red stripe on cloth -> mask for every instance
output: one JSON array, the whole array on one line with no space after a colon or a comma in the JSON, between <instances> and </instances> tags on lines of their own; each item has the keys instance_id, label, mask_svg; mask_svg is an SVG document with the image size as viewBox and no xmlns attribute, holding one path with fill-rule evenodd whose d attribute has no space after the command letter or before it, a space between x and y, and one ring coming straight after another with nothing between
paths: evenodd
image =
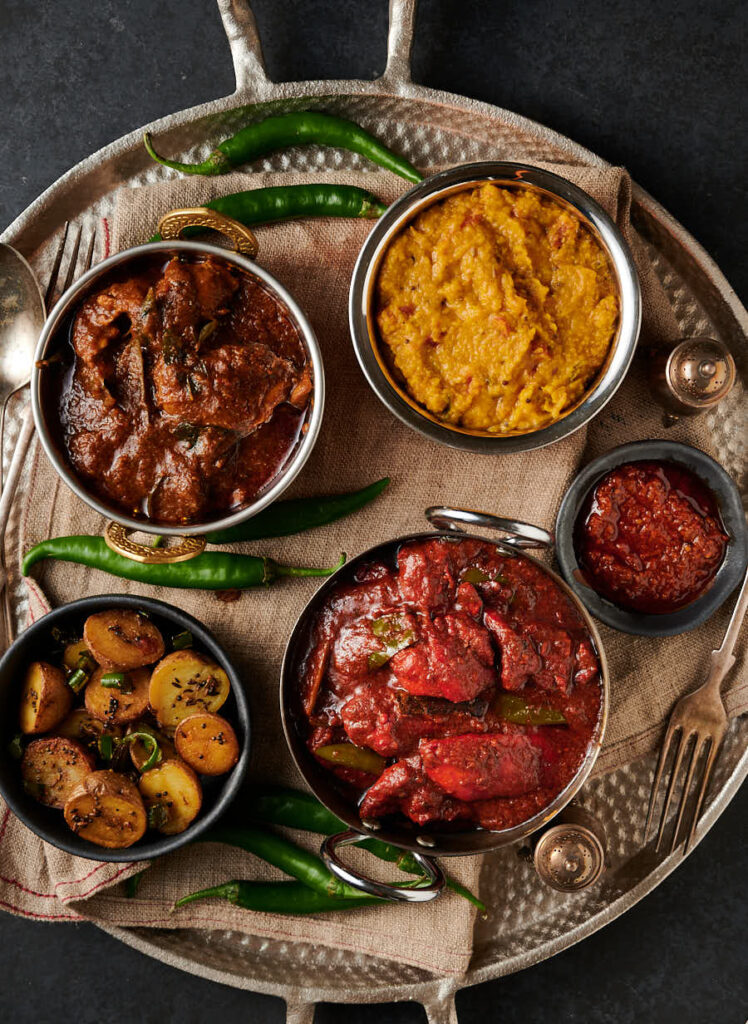
<instances>
[{"instance_id":1,"label":"red stripe on cloth","mask_svg":"<svg viewBox=\"0 0 748 1024\"><path fill-rule=\"evenodd\" d=\"M28 911L7 902L0 900L0 907L4 907L9 910L29 918L49 920L83 920L82 916L75 914L44 914Z\"/></svg>"},{"instance_id":2,"label":"red stripe on cloth","mask_svg":"<svg viewBox=\"0 0 748 1024\"><path fill-rule=\"evenodd\" d=\"M111 247L111 243L109 226L107 218L102 218L102 223L104 231L104 239L105 243L104 248L104 258L106 259L110 255Z\"/></svg>"}]
</instances>

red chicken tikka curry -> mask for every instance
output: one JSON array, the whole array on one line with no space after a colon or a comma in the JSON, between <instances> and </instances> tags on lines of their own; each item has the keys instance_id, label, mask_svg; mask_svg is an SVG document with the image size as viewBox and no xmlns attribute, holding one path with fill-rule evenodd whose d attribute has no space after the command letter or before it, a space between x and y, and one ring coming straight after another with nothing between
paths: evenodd
<instances>
[{"instance_id":1,"label":"red chicken tikka curry","mask_svg":"<svg viewBox=\"0 0 748 1024\"><path fill-rule=\"evenodd\" d=\"M434 537L406 542L399 549L394 565L374 561L357 568L349 582L338 584L316 616L300 674L300 717L307 747L357 801L363 820L403 815L418 825L462 823L500 831L525 821L548 805L574 778L597 732L602 706L600 664L592 637L576 606L547 572L524 556L505 553L486 541Z\"/></svg>"},{"instance_id":2,"label":"red chicken tikka curry","mask_svg":"<svg viewBox=\"0 0 748 1024\"><path fill-rule=\"evenodd\" d=\"M312 391L312 378L307 353L290 312L260 279L223 259L183 254L169 258L158 254L110 274L79 304L63 330L68 332L69 346L61 345L62 361L49 361L44 408L55 411L59 437L69 464L90 492L132 517L170 524L208 523L247 506L268 486L286 464L304 430Z\"/></svg>"}]
</instances>

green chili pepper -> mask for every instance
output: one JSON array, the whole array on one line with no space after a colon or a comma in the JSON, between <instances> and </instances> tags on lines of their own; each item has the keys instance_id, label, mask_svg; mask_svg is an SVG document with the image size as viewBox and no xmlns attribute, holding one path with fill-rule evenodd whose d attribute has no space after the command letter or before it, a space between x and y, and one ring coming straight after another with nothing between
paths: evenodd
<instances>
[{"instance_id":1,"label":"green chili pepper","mask_svg":"<svg viewBox=\"0 0 748 1024\"><path fill-rule=\"evenodd\" d=\"M110 673L107 673L102 676L100 682L104 688L114 688L122 690L122 692L126 692L125 687L127 682L127 678L125 674L120 672L114 672Z\"/></svg>"},{"instance_id":2,"label":"green chili pepper","mask_svg":"<svg viewBox=\"0 0 748 1024\"><path fill-rule=\"evenodd\" d=\"M206 535L207 542L214 544L223 544L292 535L341 519L360 509L377 497L390 484L390 477L385 477L359 490L343 494L294 499L276 502L250 519L233 527L224 530L211 532Z\"/></svg>"},{"instance_id":3,"label":"green chili pepper","mask_svg":"<svg viewBox=\"0 0 748 1024\"><path fill-rule=\"evenodd\" d=\"M172 640L172 647L174 651L187 649L192 647L194 642L193 636L189 630L186 630L175 635Z\"/></svg>"},{"instance_id":4,"label":"green chili pepper","mask_svg":"<svg viewBox=\"0 0 748 1024\"><path fill-rule=\"evenodd\" d=\"M292 146L312 144L346 149L358 153L409 181L416 183L422 180L422 176L409 162L393 153L375 138L355 123L332 115L310 111L273 116L247 126L222 143L202 163L192 164L165 159L155 152L150 133L144 134L144 144L150 156L159 163L188 174L216 175L225 173L234 167L251 162L269 153Z\"/></svg>"},{"instance_id":5,"label":"green chili pepper","mask_svg":"<svg viewBox=\"0 0 748 1024\"><path fill-rule=\"evenodd\" d=\"M567 720L561 711L547 706L538 706L530 704L521 697L512 694L502 693L497 696L493 703L493 710L505 720L516 724L531 725L552 725L565 724Z\"/></svg>"},{"instance_id":6,"label":"green chili pepper","mask_svg":"<svg viewBox=\"0 0 748 1024\"><path fill-rule=\"evenodd\" d=\"M260 188L231 194L206 201L203 205L249 226L310 217L331 217L365 219L376 219L386 211L387 205L371 192L355 186L332 184L305 184ZM204 233L205 229L198 226L191 226L184 229L182 237L187 238ZM162 240L162 236L157 233L150 238L150 242Z\"/></svg>"},{"instance_id":7,"label":"green chili pepper","mask_svg":"<svg viewBox=\"0 0 748 1024\"><path fill-rule=\"evenodd\" d=\"M309 793L281 787L267 787L253 793L248 811L250 817L259 822L327 835L332 835L345 830L349 827ZM422 870L411 853L393 845L372 838L360 841L356 847L365 849L380 859L394 864L405 873L422 875ZM447 874L447 887L475 905L481 913L486 914L486 905L468 889Z\"/></svg>"},{"instance_id":8,"label":"green chili pepper","mask_svg":"<svg viewBox=\"0 0 748 1024\"><path fill-rule=\"evenodd\" d=\"M72 690L77 694L82 690L87 683L89 678L89 673L81 667L72 672L67 681Z\"/></svg>"},{"instance_id":9,"label":"green chili pepper","mask_svg":"<svg viewBox=\"0 0 748 1024\"><path fill-rule=\"evenodd\" d=\"M461 582L467 582L474 584L488 581L490 578L489 574L482 570L476 567L469 567L462 573Z\"/></svg>"},{"instance_id":10,"label":"green chili pepper","mask_svg":"<svg viewBox=\"0 0 748 1024\"><path fill-rule=\"evenodd\" d=\"M130 899L135 897L143 878L146 868L127 878L124 883L125 894L126 898Z\"/></svg>"},{"instance_id":11,"label":"green chili pepper","mask_svg":"<svg viewBox=\"0 0 748 1024\"><path fill-rule=\"evenodd\" d=\"M257 856L295 878L305 886L326 896L359 903L365 896L362 892L337 879L326 867L320 858L283 837L264 830L247 826L242 827L220 826L208 831L199 838L203 842L219 842L239 847Z\"/></svg>"},{"instance_id":12,"label":"green chili pepper","mask_svg":"<svg viewBox=\"0 0 748 1024\"><path fill-rule=\"evenodd\" d=\"M156 586L193 589L221 590L242 589L266 585L281 577L316 577L329 576L345 563L345 554L333 568L310 568L285 566L269 558L221 552L206 552L188 561L169 564L153 564L139 563L113 552L101 537L81 535L49 539L38 544L27 552L23 560L22 569L24 576L40 560L51 558L86 565L120 577Z\"/></svg>"},{"instance_id":13,"label":"green chili pepper","mask_svg":"<svg viewBox=\"0 0 748 1024\"><path fill-rule=\"evenodd\" d=\"M175 909L194 901L209 898L223 899L244 909L282 914L311 914L350 909L364 905L382 904L384 901L377 897L362 894L355 900L329 896L309 888L300 882L282 882L272 883L235 880L183 896L174 903Z\"/></svg>"},{"instance_id":14,"label":"green chili pepper","mask_svg":"<svg viewBox=\"0 0 748 1024\"><path fill-rule=\"evenodd\" d=\"M384 648L368 655L367 664L370 671L374 671L388 662L396 653L412 644L415 639L413 630L404 627L398 615L388 615L372 620L371 625L371 633L385 644Z\"/></svg>"},{"instance_id":15,"label":"green chili pepper","mask_svg":"<svg viewBox=\"0 0 748 1024\"><path fill-rule=\"evenodd\" d=\"M374 775L381 775L386 766L386 760L372 751L346 742L321 746L314 751L317 757L341 767L356 769Z\"/></svg>"}]
</instances>

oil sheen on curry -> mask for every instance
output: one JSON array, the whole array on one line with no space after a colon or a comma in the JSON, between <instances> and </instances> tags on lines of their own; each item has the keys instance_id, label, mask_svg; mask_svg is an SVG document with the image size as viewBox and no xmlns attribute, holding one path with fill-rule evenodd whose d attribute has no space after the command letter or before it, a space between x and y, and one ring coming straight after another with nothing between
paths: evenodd
<instances>
[{"instance_id":1,"label":"oil sheen on curry","mask_svg":"<svg viewBox=\"0 0 748 1024\"><path fill-rule=\"evenodd\" d=\"M415 401L441 422L466 430L497 435L532 432L560 418L584 397L604 364L617 328L619 315L618 292L607 254L590 230L568 209L537 190L484 184L456 194L423 210L392 242L384 255L376 286L376 318L382 350L395 377Z\"/></svg>"},{"instance_id":2,"label":"oil sheen on curry","mask_svg":"<svg viewBox=\"0 0 748 1024\"><path fill-rule=\"evenodd\" d=\"M348 582L337 585L317 615L301 669L299 720L308 748L358 803L362 819L404 818L420 826L452 824L502 830L524 822L548 805L574 779L597 732L602 706L600 664L591 634L574 604L549 575L526 557L504 555L491 543L435 537L410 541L400 547L393 565L375 561L359 567Z\"/></svg>"},{"instance_id":3,"label":"oil sheen on curry","mask_svg":"<svg viewBox=\"0 0 748 1024\"><path fill-rule=\"evenodd\" d=\"M98 282L96 290L83 299L63 329L62 362L50 362L45 379L45 407L56 409L60 438L69 464L89 492L128 516L169 524L209 523L247 506L273 481L294 452L305 425L313 387L305 346L287 308L256 277L221 259L181 254L175 257L150 256Z\"/></svg>"}]
</instances>

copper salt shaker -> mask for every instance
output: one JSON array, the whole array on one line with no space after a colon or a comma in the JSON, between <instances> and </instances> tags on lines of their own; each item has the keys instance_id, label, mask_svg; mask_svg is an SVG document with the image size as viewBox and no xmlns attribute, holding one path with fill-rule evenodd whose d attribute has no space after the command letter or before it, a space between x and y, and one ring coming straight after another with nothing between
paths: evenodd
<instances>
[{"instance_id":1,"label":"copper salt shaker","mask_svg":"<svg viewBox=\"0 0 748 1024\"><path fill-rule=\"evenodd\" d=\"M652 390L667 412L666 422L672 423L680 417L695 415L713 407L729 393L736 381L736 368L734 358L722 342L708 337L696 337L683 340L667 353L653 354L650 368Z\"/></svg>"},{"instance_id":2,"label":"copper salt shaker","mask_svg":"<svg viewBox=\"0 0 748 1024\"><path fill-rule=\"evenodd\" d=\"M594 884L600 877L605 869L606 853L606 842L604 830L600 824L591 814L580 807L572 804L554 820L554 824L539 834L534 843L533 860L538 875L548 886L563 892L577 892Z\"/></svg>"}]
</instances>

